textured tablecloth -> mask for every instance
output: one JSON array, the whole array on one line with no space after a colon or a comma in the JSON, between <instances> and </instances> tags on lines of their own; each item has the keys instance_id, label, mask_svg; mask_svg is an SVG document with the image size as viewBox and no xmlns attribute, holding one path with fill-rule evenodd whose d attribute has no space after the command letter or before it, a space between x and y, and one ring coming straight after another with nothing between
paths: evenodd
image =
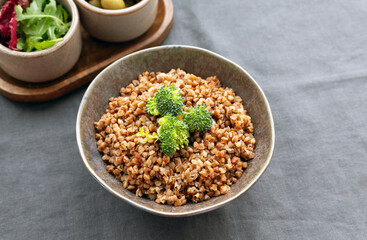
<instances>
[{"instance_id":1,"label":"textured tablecloth","mask_svg":"<svg viewBox=\"0 0 367 240\"><path fill-rule=\"evenodd\" d=\"M173 27L164 44L181 44L199 46L216 52L238 63L252 75L263 89L271 105L276 127L276 148L271 164L259 181L248 191L230 204L212 212L188 218L172 219L152 215L132 207L106 191L91 176L85 168L79 155L75 138L75 123L78 107L86 87L80 89L57 100L39 104L26 104L13 102L0 95L0 239L227 239L367 239L367 7L367 0L282 0L278 1L260 0L253 1L245 0L220 1L216 0L174 0L175 14Z\"/></svg>"}]
</instances>

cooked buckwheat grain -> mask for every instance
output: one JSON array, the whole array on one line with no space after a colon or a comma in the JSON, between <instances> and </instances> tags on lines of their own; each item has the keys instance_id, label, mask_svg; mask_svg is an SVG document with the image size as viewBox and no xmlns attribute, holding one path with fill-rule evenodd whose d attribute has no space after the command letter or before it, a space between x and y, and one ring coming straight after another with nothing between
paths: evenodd
<instances>
[{"instance_id":1,"label":"cooked buckwheat grain","mask_svg":"<svg viewBox=\"0 0 367 240\"><path fill-rule=\"evenodd\" d=\"M178 206L185 204L189 201L196 202L207 200L212 197L228 193L231 185L237 182L247 167L247 160L254 158L254 151L255 139L252 134L253 130L253 124L242 104L242 99L234 93L233 89L221 87L219 80L215 76L204 79L178 69L165 73L151 73L145 72L125 88L120 89L121 96L114 98L110 98L108 108L99 121L94 123L97 132L96 134L98 149L103 155L102 159L107 163L107 170L122 182L124 188L134 192L139 197L145 196L162 204L166 203ZM158 130L157 117L149 115L145 109L146 100L154 95L164 84L171 84L180 89L181 94L184 98L183 103L187 106L184 110L188 112L187 107L193 107L201 104L205 104L213 119L212 127L207 133L196 133L191 136L190 145L178 151L171 157L165 156L160 150L158 143L154 144L153 140L143 143L144 138L135 136L141 126L153 133Z\"/></svg>"}]
</instances>

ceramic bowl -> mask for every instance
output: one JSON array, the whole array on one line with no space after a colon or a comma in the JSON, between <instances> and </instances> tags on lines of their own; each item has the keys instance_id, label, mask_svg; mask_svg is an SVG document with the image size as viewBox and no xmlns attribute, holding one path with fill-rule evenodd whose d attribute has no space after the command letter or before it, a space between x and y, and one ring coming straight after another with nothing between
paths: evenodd
<instances>
[{"instance_id":1,"label":"ceramic bowl","mask_svg":"<svg viewBox=\"0 0 367 240\"><path fill-rule=\"evenodd\" d=\"M98 39L109 42L122 42L131 40L138 37L147 31L152 25L156 17L158 4L158 0L143 0L133 6L118 10L109 10L96 7L90 4L85 0L75 0L80 13L82 26L84 27L89 34Z\"/></svg>"},{"instance_id":2,"label":"ceramic bowl","mask_svg":"<svg viewBox=\"0 0 367 240\"><path fill-rule=\"evenodd\" d=\"M188 216L203 213L225 205L247 191L261 176L269 164L273 153L275 138L274 124L270 107L264 93L254 79L240 66L221 56L207 50L189 46L161 46L144 50L128 55L113 63L99 74L89 86L81 102L77 118L76 129L77 142L82 159L87 169L103 187L121 199L134 206L154 214L172 217ZM141 198L122 187L122 183L115 179L106 169L106 165L102 159L102 155L98 151L95 137L96 133L93 122L97 122L108 107L109 98L119 96L119 90L132 82L141 72L167 72L174 68L179 68L203 78L216 75L221 82L223 86L233 88L236 94L242 97L244 105L252 119L254 126L254 135L256 139L255 158L248 162L248 167L243 174L227 194L212 198L207 201L196 203L190 203L179 207L158 204L146 198Z\"/></svg>"},{"instance_id":3,"label":"ceramic bowl","mask_svg":"<svg viewBox=\"0 0 367 240\"><path fill-rule=\"evenodd\" d=\"M72 22L70 27L63 40L48 49L32 52L28 52L14 51L0 44L0 67L9 75L17 79L29 82L42 82L51 80L59 77L69 71L76 63L80 55L82 47L82 43L79 18L77 7L72 0L56 0L63 5L71 16ZM1 7L7 0L0 0Z\"/></svg>"}]
</instances>

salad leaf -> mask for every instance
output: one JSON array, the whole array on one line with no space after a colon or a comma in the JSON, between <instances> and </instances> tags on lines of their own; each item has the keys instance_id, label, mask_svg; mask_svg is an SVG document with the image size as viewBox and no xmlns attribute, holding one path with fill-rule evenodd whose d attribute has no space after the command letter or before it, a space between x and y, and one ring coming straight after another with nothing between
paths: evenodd
<instances>
[{"instance_id":1,"label":"salad leaf","mask_svg":"<svg viewBox=\"0 0 367 240\"><path fill-rule=\"evenodd\" d=\"M21 23L19 30L21 33L17 47L22 50L29 52L30 51L46 49L61 41L69 29L71 23L69 15L65 9L54 0L33 0L30 5L24 11L18 4L15 8L17 16L17 21Z\"/></svg>"},{"instance_id":2,"label":"salad leaf","mask_svg":"<svg viewBox=\"0 0 367 240\"><path fill-rule=\"evenodd\" d=\"M24 38L21 37L17 39L17 43L16 48L19 50L23 50L25 46Z\"/></svg>"},{"instance_id":3,"label":"salad leaf","mask_svg":"<svg viewBox=\"0 0 367 240\"><path fill-rule=\"evenodd\" d=\"M61 41L63 39L61 38L60 38L52 40L44 40L40 37L32 36L26 39L26 47L25 51L31 51L33 48L37 50L41 50L46 49Z\"/></svg>"},{"instance_id":4,"label":"salad leaf","mask_svg":"<svg viewBox=\"0 0 367 240\"><path fill-rule=\"evenodd\" d=\"M28 5L29 0L8 0L1 9L0 18L0 43L4 44L6 43L11 50L23 50L28 52L30 51L46 49L61 41L69 29L71 23L70 16L63 6L57 3L56 0L34 0Z\"/></svg>"}]
</instances>

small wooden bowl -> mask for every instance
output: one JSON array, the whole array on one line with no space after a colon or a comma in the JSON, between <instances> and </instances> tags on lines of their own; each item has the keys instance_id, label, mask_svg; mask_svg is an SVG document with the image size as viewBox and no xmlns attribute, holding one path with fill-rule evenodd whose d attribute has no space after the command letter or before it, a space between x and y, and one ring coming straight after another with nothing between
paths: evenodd
<instances>
[{"instance_id":1,"label":"small wooden bowl","mask_svg":"<svg viewBox=\"0 0 367 240\"><path fill-rule=\"evenodd\" d=\"M101 72L89 86L80 104L76 126L76 134L79 150L83 161L88 170L102 186L115 195L130 204L148 212L164 216L175 217L190 216L210 211L225 205L247 191L261 176L269 164L274 150L275 138L274 123L270 107L264 93L254 79L243 69L238 65L219 55L204 49L188 46L162 46L139 51L122 58L111 65ZM109 173L100 153L97 149L96 134L93 122L98 121L107 108L110 97L117 97L121 87L125 87L140 74L146 71L151 72L168 72L173 68L180 68L188 72L204 78L211 76L217 76L223 86L233 88L236 94L244 100L244 106L251 117L254 127L254 135L256 139L255 152L255 158L248 162L248 167L227 194L212 198L207 201L196 203L189 203L179 207L158 204L146 198L142 198L123 188L122 183Z\"/></svg>"},{"instance_id":2,"label":"small wooden bowl","mask_svg":"<svg viewBox=\"0 0 367 240\"><path fill-rule=\"evenodd\" d=\"M82 26L84 27L89 34L98 39L109 42L125 42L137 38L148 30L152 25L156 17L158 5L158 0L143 0L133 6L118 10L109 10L96 7L90 4L85 0L75 0L80 13Z\"/></svg>"},{"instance_id":3,"label":"small wooden bowl","mask_svg":"<svg viewBox=\"0 0 367 240\"><path fill-rule=\"evenodd\" d=\"M30 52L14 51L0 44L0 67L9 75L17 79L28 82L43 82L55 79L69 71L76 63L80 55L82 47L82 41L80 29L79 17L77 8L73 1L74 0L58 0L59 3L63 5L71 16L72 20L71 26L62 41L49 48L40 51ZM0 0L1 7L7 0Z\"/></svg>"}]
</instances>

